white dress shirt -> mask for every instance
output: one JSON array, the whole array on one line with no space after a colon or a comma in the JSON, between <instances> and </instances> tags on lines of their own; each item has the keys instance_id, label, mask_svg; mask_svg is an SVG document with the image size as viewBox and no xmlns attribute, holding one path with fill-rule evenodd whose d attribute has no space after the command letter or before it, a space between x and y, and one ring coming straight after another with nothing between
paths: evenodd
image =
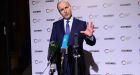
<instances>
[{"instance_id":1,"label":"white dress shirt","mask_svg":"<svg viewBox=\"0 0 140 75\"><path fill-rule=\"evenodd\" d=\"M67 21L69 21L69 22L70 32L71 30L74 17L72 17ZM64 27L66 33L66 28L67 20L65 18L64 21ZM87 35L87 38L91 40L92 42L93 40L93 36L89 37Z\"/></svg>"},{"instance_id":2,"label":"white dress shirt","mask_svg":"<svg viewBox=\"0 0 140 75\"><path fill-rule=\"evenodd\" d=\"M68 21L69 21L70 32L71 31L73 20L75 18L71 17ZM66 33L66 27L67 21L68 20L64 19L64 27Z\"/></svg>"}]
</instances>

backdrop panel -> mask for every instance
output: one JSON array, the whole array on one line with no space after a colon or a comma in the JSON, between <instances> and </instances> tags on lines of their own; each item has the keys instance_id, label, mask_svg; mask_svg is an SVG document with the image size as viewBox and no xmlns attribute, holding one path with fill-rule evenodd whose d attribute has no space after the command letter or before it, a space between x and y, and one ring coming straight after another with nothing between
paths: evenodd
<instances>
[{"instance_id":1,"label":"backdrop panel","mask_svg":"<svg viewBox=\"0 0 140 75\"><path fill-rule=\"evenodd\" d=\"M75 17L88 22L89 21L93 21L93 22L95 26L95 32L94 34L97 39L97 42L95 46L89 46L84 43L85 54L85 58L87 59L86 65L89 73L92 75L139 75L140 73L140 42L140 1L138 0L69 0L70 4L72 5L73 15ZM32 64L32 75L49 75L49 67L47 67L47 63L48 63L47 59L49 40L51 32L53 22L54 22L62 18L56 8L58 7L56 7L58 0L29 0L30 6L30 22L31 32ZM55 74L56 75L56 71Z\"/></svg>"}]
</instances>

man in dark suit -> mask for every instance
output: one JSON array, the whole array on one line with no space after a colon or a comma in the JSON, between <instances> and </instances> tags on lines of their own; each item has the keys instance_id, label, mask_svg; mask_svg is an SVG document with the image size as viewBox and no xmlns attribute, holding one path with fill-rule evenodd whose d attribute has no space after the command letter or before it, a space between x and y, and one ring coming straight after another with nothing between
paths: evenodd
<instances>
[{"instance_id":1,"label":"man in dark suit","mask_svg":"<svg viewBox=\"0 0 140 75\"><path fill-rule=\"evenodd\" d=\"M68 34L69 36L68 45L67 43L68 47L68 53L66 58L65 57L64 60L65 63L65 59L67 59L68 63L67 61L68 66L63 64L62 68L61 65L61 53L62 55L60 48L58 51L56 55L56 62L55 62L57 66L58 75L74 75L75 70L74 65L75 59L74 61L73 53L74 51L73 46L75 42L74 40L75 34L76 32L78 35L78 52L80 55L80 57L78 59L78 75L85 75L84 59L83 52L83 44L84 40L85 40L87 44L92 46L95 45L96 41L96 40L93 34L94 30L93 31L94 27L92 23L91 21L91 23L87 23L84 21L79 20L74 17L73 18L71 6L68 1L62 0L58 2L57 7L57 8L59 12L63 18L63 19L57 21L53 23L53 25L50 41L54 41L58 42L58 44L61 48L62 44L63 38L65 34ZM69 26L68 30L67 28L67 23ZM63 67L63 66L67 66L68 67Z\"/></svg>"}]
</instances>

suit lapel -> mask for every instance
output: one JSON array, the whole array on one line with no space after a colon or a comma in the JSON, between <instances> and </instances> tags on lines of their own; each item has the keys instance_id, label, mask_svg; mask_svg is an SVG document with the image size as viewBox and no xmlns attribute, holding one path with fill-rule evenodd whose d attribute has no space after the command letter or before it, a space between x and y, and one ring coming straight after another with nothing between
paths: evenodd
<instances>
[{"instance_id":1,"label":"suit lapel","mask_svg":"<svg viewBox=\"0 0 140 75\"><path fill-rule=\"evenodd\" d=\"M58 27L60 27L59 30L60 28L60 32L62 32L63 36L65 34L64 25L64 19L62 19L60 23L62 23L59 25L62 25Z\"/></svg>"},{"instance_id":2,"label":"suit lapel","mask_svg":"<svg viewBox=\"0 0 140 75\"><path fill-rule=\"evenodd\" d=\"M74 18L72 25L71 33L73 34L76 30L78 25L76 19Z\"/></svg>"},{"instance_id":3,"label":"suit lapel","mask_svg":"<svg viewBox=\"0 0 140 75\"><path fill-rule=\"evenodd\" d=\"M74 34L76 31L78 24L75 18L74 17L71 30L69 40L69 44L72 45L73 43Z\"/></svg>"},{"instance_id":4,"label":"suit lapel","mask_svg":"<svg viewBox=\"0 0 140 75\"><path fill-rule=\"evenodd\" d=\"M60 21L57 27L58 31L57 34L58 32L58 38L60 41L60 47L62 45L63 37L65 33L64 26L64 20L63 19L61 20Z\"/></svg>"}]
</instances>

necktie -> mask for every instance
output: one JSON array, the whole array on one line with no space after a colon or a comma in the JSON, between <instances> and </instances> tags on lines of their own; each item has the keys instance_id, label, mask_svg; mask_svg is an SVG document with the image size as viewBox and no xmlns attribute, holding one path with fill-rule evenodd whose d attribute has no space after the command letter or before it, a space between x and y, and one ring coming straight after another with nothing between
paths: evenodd
<instances>
[{"instance_id":1,"label":"necktie","mask_svg":"<svg viewBox=\"0 0 140 75\"><path fill-rule=\"evenodd\" d=\"M62 75L72 75L71 72L70 67L70 63L68 61L68 55L66 55L68 54L64 55L64 58L62 68L63 70ZM70 31L69 22L67 19L66 24L66 30L65 34L69 35Z\"/></svg>"},{"instance_id":2,"label":"necktie","mask_svg":"<svg viewBox=\"0 0 140 75\"><path fill-rule=\"evenodd\" d=\"M69 21L67 19L66 24L66 34L68 34L68 36L70 32Z\"/></svg>"}]
</instances>

